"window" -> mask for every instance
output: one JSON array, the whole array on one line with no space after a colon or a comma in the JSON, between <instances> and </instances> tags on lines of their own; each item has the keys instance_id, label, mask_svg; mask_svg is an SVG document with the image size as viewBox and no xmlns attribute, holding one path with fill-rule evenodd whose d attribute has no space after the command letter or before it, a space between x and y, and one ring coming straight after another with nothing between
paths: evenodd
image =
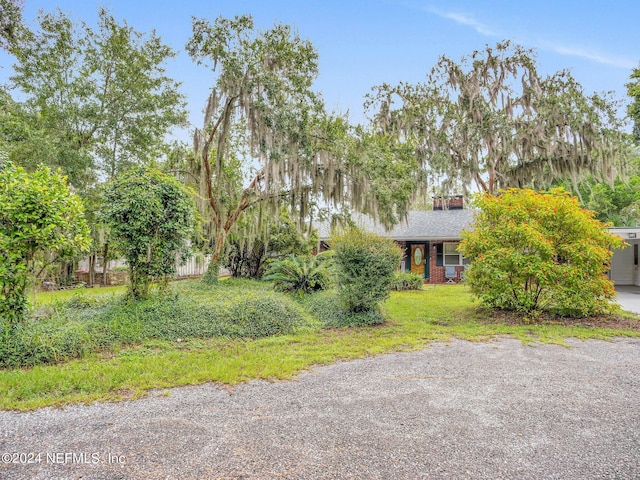
<instances>
[{"instance_id":1,"label":"window","mask_svg":"<svg viewBox=\"0 0 640 480\"><path fill-rule=\"evenodd\" d=\"M444 266L448 266L467 265L468 261L457 251L458 243L443 243L444 262Z\"/></svg>"},{"instance_id":2,"label":"window","mask_svg":"<svg viewBox=\"0 0 640 480\"><path fill-rule=\"evenodd\" d=\"M634 266L638 266L638 259L639 255L638 248L639 248L637 243L633 245L634 249Z\"/></svg>"}]
</instances>

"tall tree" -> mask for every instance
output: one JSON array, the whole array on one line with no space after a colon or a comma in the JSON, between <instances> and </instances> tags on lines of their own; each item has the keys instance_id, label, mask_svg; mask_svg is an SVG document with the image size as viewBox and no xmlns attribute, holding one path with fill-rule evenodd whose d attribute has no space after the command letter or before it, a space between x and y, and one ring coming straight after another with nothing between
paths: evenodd
<instances>
[{"instance_id":1,"label":"tall tree","mask_svg":"<svg viewBox=\"0 0 640 480\"><path fill-rule=\"evenodd\" d=\"M62 168L76 187L83 187L91 182L95 158L101 171L110 177L141 159L154 158L164 143L164 137L170 128L185 122L184 99L178 90L179 84L165 75L164 64L176 54L153 32L147 35L137 32L125 22L119 24L108 11L100 8L98 26L94 29L83 23L76 24L62 12L40 14L38 18L39 28L35 31L19 29L20 40L9 44L9 52L15 57L14 74L11 78L14 89L27 96L23 107L37 123L22 143L17 143L9 156L19 163L35 157Z\"/></svg>"},{"instance_id":2,"label":"tall tree","mask_svg":"<svg viewBox=\"0 0 640 480\"><path fill-rule=\"evenodd\" d=\"M199 163L195 169L201 175L202 195L206 200L213 248L212 259L205 281L215 281L229 232L235 227L241 215L253 205L264 202L277 207L285 196L303 218L315 198L321 197L334 204L347 203L360 210L377 211L379 196L367 195L369 180L367 172L358 168L349 153L352 139L349 128L343 118L326 116L322 100L311 88L317 73L317 54L311 43L303 39L287 25L277 25L263 32L257 31L251 16L238 16L232 19L218 18L212 23L203 19L193 19L193 34L187 45L187 50L193 59L210 67L215 75L215 82L206 107L203 128L195 131L194 150Z\"/></svg>"},{"instance_id":3,"label":"tall tree","mask_svg":"<svg viewBox=\"0 0 640 480\"><path fill-rule=\"evenodd\" d=\"M414 85L402 83L394 87L387 85L377 86L368 100L369 107L375 110L376 127L401 139L414 139L417 143L416 154L435 182L442 181L444 189L465 189L471 185L492 194L505 187L548 187L555 178L569 179L575 185L582 174L591 173L602 179L611 180L624 164L627 148L616 114L616 105L606 97L598 95L585 95L581 86L566 70L544 78L537 72L534 52L503 41L495 47L475 52L458 63L443 56L430 72L425 83Z\"/></svg>"},{"instance_id":4,"label":"tall tree","mask_svg":"<svg viewBox=\"0 0 640 480\"><path fill-rule=\"evenodd\" d=\"M630 77L631 82L626 85L628 94L632 101L628 108L628 113L633 122L633 133L636 144L640 145L640 66L634 69Z\"/></svg>"},{"instance_id":5,"label":"tall tree","mask_svg":"<svg viewBox=\"0 0 640 480\"><path fill-rule=\"evenodd\" d=\"M0 0L0 49L8 50L9 46L15 43L19 35L19 31L22 27L22 12L24 0Z\"/></svg>"}]
</instances>

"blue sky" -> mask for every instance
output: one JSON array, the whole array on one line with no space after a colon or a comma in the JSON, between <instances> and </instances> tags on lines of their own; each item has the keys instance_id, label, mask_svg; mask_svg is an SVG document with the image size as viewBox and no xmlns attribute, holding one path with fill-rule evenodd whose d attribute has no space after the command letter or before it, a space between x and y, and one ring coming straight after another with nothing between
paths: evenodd
<instances>
[{"instance_id":1,"label":"blue sky","mask_svg":"<svg viewBox=\"0 0 640 480\"><path fill-rule=\"evenodd\" d=\"M197 127L202 123L201 112L214 78L207 69L193 64L183 50L191 32L191 16L213 19L220 15L252 14L259 29L265 29L277 22L295 25L302 36L312 41L320 54L320 75L315 86L323 95L330 111L349 111L352 122L364 122L363 99L372 86L385 82L394 84L400 81L419 82L443 54L455 59L503 39L510 39L524 46L537 49L539 71L549 74L568 67L587 92L616 91L616 98L625 99L625 86L632 69L640 65L640 6L636 0L529 1L499 0L488 1L370 0L183 0L179 2L164 0L112 0L108 2L93 2L89 0L26 0L25 19L32 23L39 9L51 10L57 7L77 20L82 19L94 25L98 6L105 6L119 20L125 19L135 30L147 32L153 29L180 54L167 68L170 75L182 83L183 92L187 95L191 122ZM10 71L11 58L0 53L0 81L5 81Z\"/></svg>"}]
</instances>

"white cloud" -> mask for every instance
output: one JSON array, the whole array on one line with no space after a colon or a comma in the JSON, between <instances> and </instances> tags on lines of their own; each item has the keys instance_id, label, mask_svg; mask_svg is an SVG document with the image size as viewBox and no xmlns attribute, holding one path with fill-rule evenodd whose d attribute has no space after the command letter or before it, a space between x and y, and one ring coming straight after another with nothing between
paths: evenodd
<instances>
[{"instance_id":1,"label":"white cloud","mask_svg":"<svg viewBox=\"0 0 640 480\"><path fill-rule=\"evenodd\" d=\"M601 64L628 69L632 69L636 67L636 62L627 58L615 56L607 56L599 54L595 52L591 52L581 47L570 46L545 42L539 42L536 46L541 49L542 49L563 55L577 57L585 59Z\"/></svg>"},{"instance_id":2,"label":"white cloud","mask_svg":"<svg viewBox=\"0 0 640 480\"><path fill-rule=\"evenodd\" d=\"M483 24L472 18L466 15L458 13L448 12L444 12L430 7L426 9L429 12L446 19L452 20L460 25L469 26L476 30L479 33L486 36L497 36L497 34L489 28Z\"/></svg>"},{"instance_id":3,"label":"white cloud","mask_svg":"<svg viewBox=\"0 0 640 480\"><path fill-rule=\"evenodd\" d=\"M507 35L517 42L542 50L553 52L561 55L581 58L596 63L630 70L637 66L637 62L631 59L618 56L612 56L598 53L587 49L583 47L565 45L548 41L525 41L519 40L511 35ZM455 12L447 12L431 7L425 7L424 10L445 19L454 21L455 23L473 28L477 32L483 35L495 37L500 36L494 30L470 16L469 15Z\"/></svg>"}]
</instances>

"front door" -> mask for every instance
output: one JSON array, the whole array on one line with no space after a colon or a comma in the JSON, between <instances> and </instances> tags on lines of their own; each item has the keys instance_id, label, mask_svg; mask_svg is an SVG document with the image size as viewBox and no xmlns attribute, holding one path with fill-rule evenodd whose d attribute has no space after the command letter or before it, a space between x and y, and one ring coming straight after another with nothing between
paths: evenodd
<instances>
[{"instance_id":1,"label":"front door","mask_svg":"<svg viewBox=\"0 0 640 480\"><path fill-rule=\"evenodd\" d=\"M412 244L411 247L411 273L419 275L423 278L425 278L425 261L426 257L425 246L424 244Z\"/></svg>"}]
</instances>

